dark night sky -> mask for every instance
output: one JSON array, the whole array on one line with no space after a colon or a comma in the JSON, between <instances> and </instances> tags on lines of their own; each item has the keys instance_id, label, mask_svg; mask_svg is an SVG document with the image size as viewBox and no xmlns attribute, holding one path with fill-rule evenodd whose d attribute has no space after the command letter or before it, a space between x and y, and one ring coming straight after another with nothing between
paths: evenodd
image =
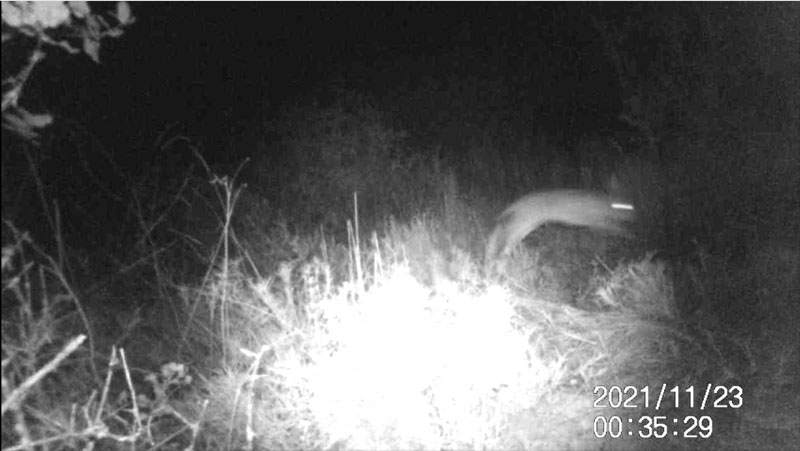
<instances>
[{"instance_id":1,"label":"dark night sky","mask_svg":"<svg viewBox=\"0 0 800 451\"><path fill-rule=\"evenodd\" d=\"M553 104L541 95L554 95L596 97L595 103L613 111L616 93L596 89L603 78L602 59L583 4L516 4L208 3L132 3L137 22L121 39L104 41L99 68L84 58L51 58L51 71L45 71L47 83L58 83L67 89L49 90L51 108L94 125L98 136L146 145L167 124L178 121L213 147L223 147L240 124L273 115L287 101L339 79L347 87L387 100L427 83L434 87L448 79L478 77L498 80L506 86L523 108L532 103ZM534 74L558 83L535 94L526 85Z\"/></svg>"},{"instance_id":2,"label":"dark night sky","mask_svg":"<svg viewBox=\"0 0 800 451\"><path fill-rule=\"evenodd\" d=\"M647 112L664 134L702 133L708 122L724 124L757 110L750 128L760 130L780 121L784 85L793 62L783 43L791 41L791 23L779 23L783 16L778 6L629 3L233 3L152 2L131 4L137 21L121 38L104 40L99 67L86 58L53 51L41 66L25 101L34 109L46 110L83 125L111 149L150 149L161 132L171 125L201 143L210 158L220 157L232 165L251 155L267 121L280 117L291 104L308 105L339 90L371 96L392 127L408 131L420 148L439 144L465 149L485 136L509 135L534 140L537 136L589 136L601 129L614 130L624 100L633 100L632 92L625 93L605 44L615 47L631 65L626 76L650 98ZM599 34L600 21L619 31L617 43ZM450 143L471 133L476 139ZM767 109L753 102L777 104Z\"/></svg>"}]
</instances>

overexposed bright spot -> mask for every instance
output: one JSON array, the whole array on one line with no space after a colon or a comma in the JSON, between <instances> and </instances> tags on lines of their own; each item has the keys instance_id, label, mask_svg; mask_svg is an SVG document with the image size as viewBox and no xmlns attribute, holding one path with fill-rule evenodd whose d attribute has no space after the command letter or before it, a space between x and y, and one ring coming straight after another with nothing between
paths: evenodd
<instances>
[{"instance_id":1,"label":"overexposed bright spot","mask_svg":"<svg viewBox=\"0 0 800 451\"><path fill-rule=\"evenodd\" d=\"M498 296L473 296L451 292L446 296L434 295L405 271L398 270L353 303L344 298L333 300L327 308L327 339L335 344L331 353L316 357L314 374L311 381L313 395L312 408L323 429L332 435L331 441L347 439L349 446L373 447L379 444L401 448L415 444L424 448L479 442L492 426L485 400L503 387L515 386L528 366L526 337L511 327L512 308ZM403 443L386 443L380 436L387 433L394 437L404 437ZM441 431L450 430L451 437L443 437Z\"/></svg>"}]
</instances>

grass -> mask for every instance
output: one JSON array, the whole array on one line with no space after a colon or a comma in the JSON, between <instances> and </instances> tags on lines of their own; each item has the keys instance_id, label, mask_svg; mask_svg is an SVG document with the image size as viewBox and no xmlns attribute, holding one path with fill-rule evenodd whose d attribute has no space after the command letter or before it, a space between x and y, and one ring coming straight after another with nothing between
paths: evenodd
<instances>
[{"instance_id":1,"label":"grass","mask_svg":"<svg viewBox=\"0 0 800 451\"><path fill-rule=\"evenodd\" d=\"M538 232L512 257L501 274L487 275L478 257L483 232L477 214L456 196L447 196L446 209L417 216L408 222L389 221L381 231L357 233L352 222L347 244L322 231L295 236L284 223L239 237L231 226L239 193L230 180L216 179L221 233L208 256L205 274L191 282L170 280L165 264L148 292L160 302L124 309L69 285L65 269L7 223L17 240L3 250L3 449L173 449L651 449L726 449L744 444L771 447L758 437L769 430L776 448L797 438L789 407L767 413L766 402L791 389L799 355L787 344L794 338L787 318L755 315L734 325L724 320L718 286L735 284L730 271L753 276L742 283L761 287L760 305L770 302L770 287L785 295L792 271L759 273L712 259L681 265L653 254L614 251L627 243L602 243L589 231L549 227ZM706 439L612 437L614 421L658 416L701 419L693 430L670 422L670 430L709 435ZM717 405L702 411L694 407L707 387L716 388ZM249 209L249 225L261 224L262 210ZM726 306L754 311L746 299ZM771 251L796 259L782 246Z\"/></svg>"}]
</instances>

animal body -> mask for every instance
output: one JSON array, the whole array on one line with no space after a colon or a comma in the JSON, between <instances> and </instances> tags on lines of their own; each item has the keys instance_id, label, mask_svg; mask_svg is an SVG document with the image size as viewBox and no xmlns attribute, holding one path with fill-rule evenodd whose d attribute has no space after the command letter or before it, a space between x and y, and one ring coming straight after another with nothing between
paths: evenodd
<instances>
[{"instance_id":1,"label":"animal body","mask_svg":"<svg viewBox=\"0 0 800 451\"><path fill-rule=\"evenodd\" d=\"M615 234L625 235L629 232L625 224L635 219L633 204L622 202L608 194L586 190L568 189L559 189L546 191L534 192L524 196L511 204L498 216L493 229L487 241L485 253L486 260L490 261L507 256L529 234L545 223L553 222L576 226L582 226Z\"/></svg>"}]
</instances>

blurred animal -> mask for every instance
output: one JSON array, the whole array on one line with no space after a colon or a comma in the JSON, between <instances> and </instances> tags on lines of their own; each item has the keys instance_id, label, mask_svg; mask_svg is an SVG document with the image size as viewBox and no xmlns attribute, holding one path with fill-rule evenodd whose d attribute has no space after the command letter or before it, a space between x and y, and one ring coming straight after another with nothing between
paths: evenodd
<instances>
[{"instance_id":1,"label":"blurred animal","mask_svg":"<svg viewBox=\"0 0 800 451\"><path fill-rule=\"evenodd\" d=\"M633 205L608 194L585 190L569 189L554 190L534 192L524 196L511 204L497 217L494 227L488 238L485 251L485 256L487 263L507 255L529 234L545 223L553 222L576 226L583 226L620 235L630 234L626 224L634 220L635 215Z\"/></svg>"}]
</instances>

